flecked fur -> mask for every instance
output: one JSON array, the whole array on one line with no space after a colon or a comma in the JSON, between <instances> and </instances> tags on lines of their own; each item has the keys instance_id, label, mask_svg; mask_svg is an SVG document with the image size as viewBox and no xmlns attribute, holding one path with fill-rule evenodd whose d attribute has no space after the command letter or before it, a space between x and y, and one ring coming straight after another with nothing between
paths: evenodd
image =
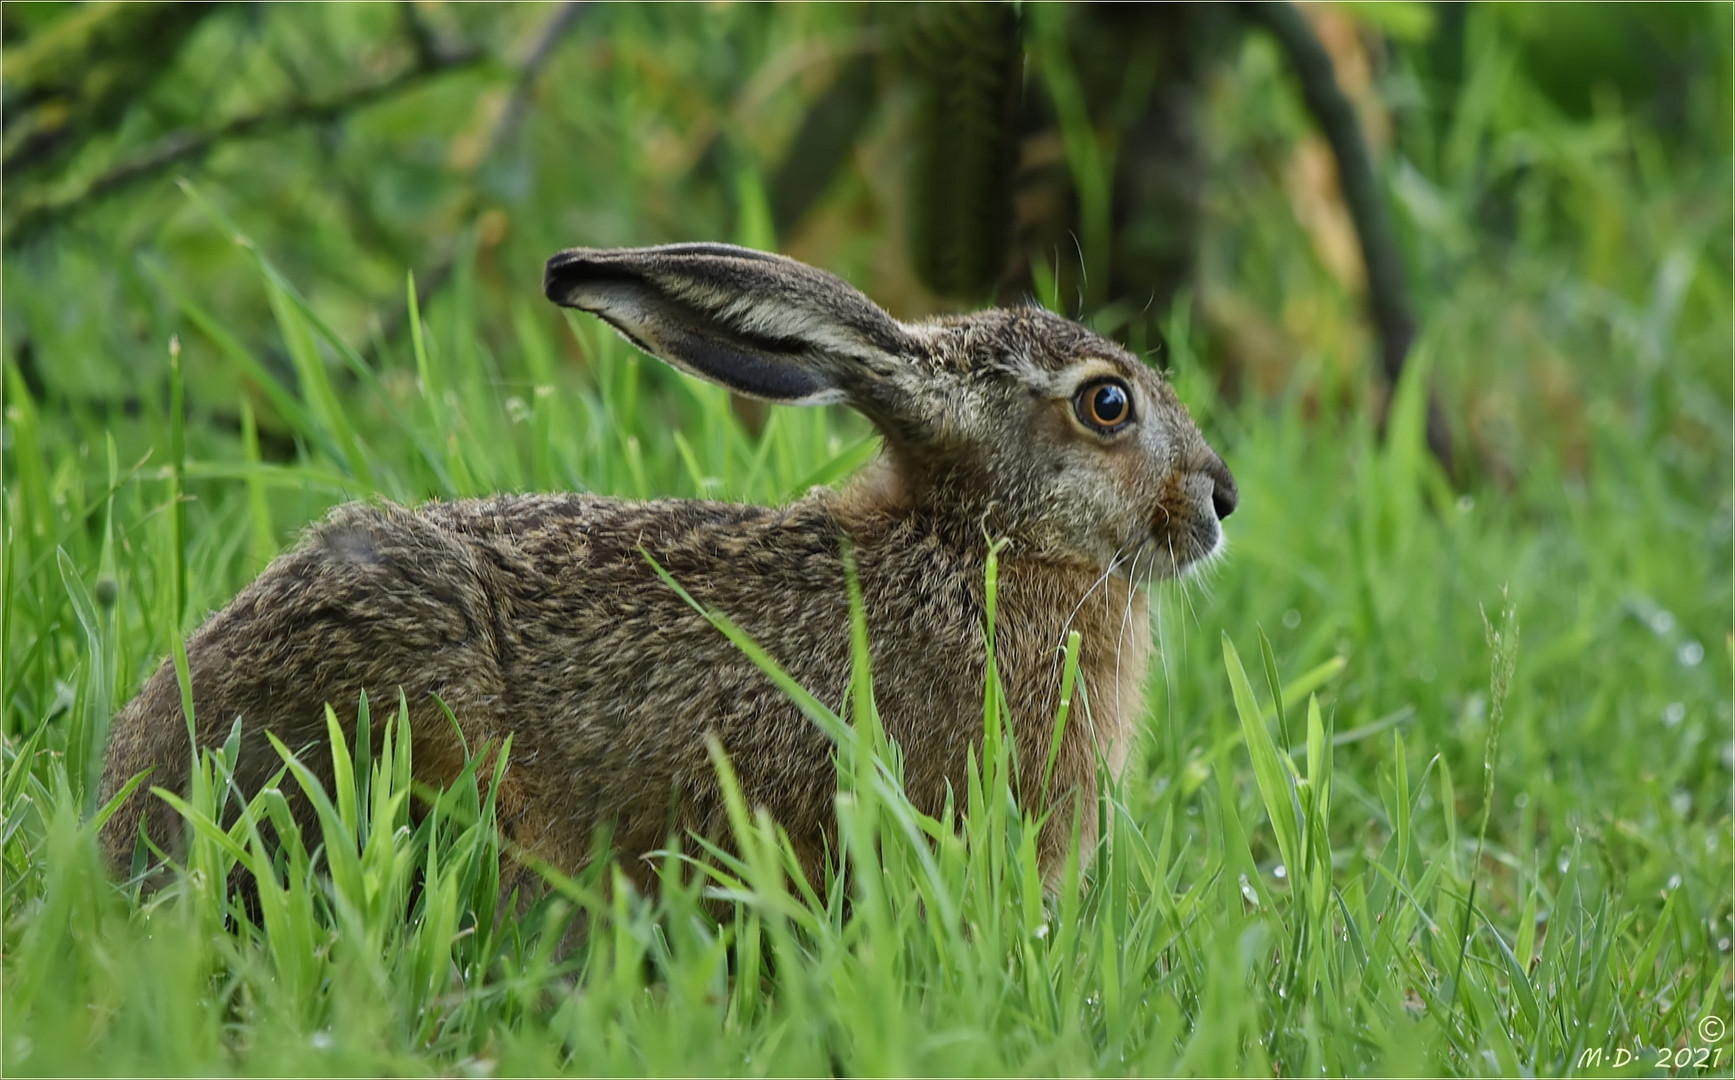
<instances>
[{"instance_id":1,"label":"flecked fur","mask_svg":"<svg viewBox=\"0 0 1735 1080\"><path fill-rule=\"evenodd\" d=\"M1118 776L1139 715L1151 641L1144 582L1179 573L1219 548L1218 518L1234 508L1234 483L1163 379L1110 342L1041 309L997 310L914 325L898 323L839 279L790 260L717 244L618 251L570 250L549 261L549 298L598 313L636 344L687 371L776 401L849 401L886 435L883 459L843 491L818 490L783 508L678 500L637 502L575 494L506 496L405 508L383 502L340 505L187 641L199 745L217 746L241 716L240 784L250 793L281 765L263 734L270 729L330 783L324 704L350 727L361 692L380 710L408 700L416 777L438 787L456 778L467 746L515 739L497 802L507 840L569 872L584 865L602 828L638 887L653 887L647 854L687 830L726 843L727 824L704 736L716 733L748 797L787 829L812 878L833 839L836 776L827 739L746 657L654 574L647 553L705 606L730 616L821 701L842 705L851 668L843 544L852 546L864 598L878 705L888 733L904 747L907 793L920 810L939 813L949 787L962 790L968 748L980 748L984 683L985 570L989 536L1008 541L1000 557L995 649L1020 761L1046 762L1067 631L1079 630L1085 700L1061 745L1050 797L1075 807L1092 805L1099 754ZM190 758L175 671L165 662L115 720L103 778L105 796L147 767L153 784L184 791ZM181 821L169 806L139 790L104 828L105 847L117 870L129 864L139 825L165 851L180 849ZM1076 388L1110 375L1132 388L1136 422L1110 439L1075 419ZM1052 873L1071 836L1073 814L1055 813L1041 838L1042 865ZM1041 768L1024 769L1020 799L1036 805ZM1081 815L1088 846L1096 815Z\"/></svg>"}]
</instances>

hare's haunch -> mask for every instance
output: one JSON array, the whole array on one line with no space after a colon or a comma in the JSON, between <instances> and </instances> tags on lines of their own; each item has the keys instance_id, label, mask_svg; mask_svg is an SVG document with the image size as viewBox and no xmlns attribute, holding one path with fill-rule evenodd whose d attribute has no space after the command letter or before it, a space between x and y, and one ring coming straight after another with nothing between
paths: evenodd
<instances>
[{"instance_id":1,"label":"hare's haunch","mask_svg":"<svg viewBox=\"0 0 1735 1080\"><path fill-rule=\"evenodd\" d=\"M406 695L417 778L439 787L457 777L467 746L514 741L497 796L510 842L569 872L590 858L595 832L606 827L629 875L648 888L652 872L642 857L686 829L726 843L727 828L705 737L714 732L738 772L746 797L786 828L813 874L832 840L835 770L827 738L723 635L656 576L647 554L708 609L727 614L819 699L841 705L851 669L844 543L852 548L864 599L879 713L904 752L907 790L916 807L935 814L964 780L968 747L980 745L984 683L985 567L989 538L1002 539L995 645L1019 760L1046 762L1067 632L1079 630L1085 706L1066 727L1048 798L1089 807L1100 757L1118 774L1138 716L1151 641L1144 586L1215 555L1236 486L1166 382L1124 350L1068 320L1033 307L901 324L839 278L782 257L714 243L623 250L568 249L547 263L548 299L597 314L639 348L691 374L775 403L849 403L884 434L882 460L842 492L822 490L781 508L676 500L633 502L583 495L506 496L405 508L383 503L342 505L187 640L198 745L217 746L242 719L238 782L250 794L282 764L264 734L271 731L330 783L324 705L352 727L360 693L384 709ZM191 758L174 667L165 662L115 720L103 780L105 798L147 767L154 785L184 791ZM115 867L129 866L139 831L168 853L183 849L177 812L141 787L104 828ZM1052 870L1072 835L1072 813L1054 813L1041 839L1044 868ZM1020 797L1035 805L1043 769L1024 768Z\"/></svg>"}]
</instances>

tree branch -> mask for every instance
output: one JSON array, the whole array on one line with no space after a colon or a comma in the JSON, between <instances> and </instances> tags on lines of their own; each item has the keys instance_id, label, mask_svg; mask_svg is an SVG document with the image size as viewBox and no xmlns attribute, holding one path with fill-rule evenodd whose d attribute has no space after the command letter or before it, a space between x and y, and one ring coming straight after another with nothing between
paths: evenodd
<instances>
[{"instance_id":1,"label":"tree branch","mask_svg":"<svg viewBox=\"0 0 1735 1080\"><path fill-rule=\"evenodd\" d=\"M1341 193L1356 230L1366 270L1369 310L1380 342L1381 368L1390 386L1396 387L1416 333L1416 323L1407 292L1405 269L1370 156L1354 107L1338 86L1332 59L1299 10L1284 0L1258 0L1241 4L1244 11L1275 37L1300 81L1304 101L1331 148L1336 161ZM1450 469L1452 456L1449 432L1436 395L1430 390L1427 426L1428 442L1436 457Z\"/></svg>"},{"instance_id":2,"label":"tree branch","mask_svg":"<svg viewBox=\"0 0 1735 1080\"><path fill-rule=\"evenodd\" d=\"M19 246L52 225L94 204L182 163L201 160L224 142L268 135L290 127L333 119L404 91L441 74L475 64L485 57L478 49L468 49L435 55L391 78L317 100L306 100L242 116L204 132L177 132L162 139L155 146L116 165L76 193L66 197L27 204L6 229L4 241L7 246Z\"/></svg>"},{"instance_id":3,"label":"tree branch","mask_svg":"<svg viewBox=\"0 0 1735 1080\"><path fill-rule=\"evenodd\" d=\"M78 151L94 135L115 125L122 114L168 70L184 42L217 7L215 3L105 3L78 5L20 44L7 43L4 60L4 93L0 97L0 170L13 179L53 171Z\"/></svg>"},{"instance_id":4,"label":"tree branch","mask_svg":"<svg viewBox=\"0 0 1735 1080\"><path fill-rule=\"evenodd\" d=\"M515 139L526 117L535 82L545 67L560 39L591 6L584 0L567 0L542 26L524 53L509 101L489 140L489 156L503 149Z\"/></svg>"},{"instance_id":5,"label":"tree branch","mask_svg":"<svg viewBox=\"0 0 1735 1080\"><path fill-rule=\"evenodd\" d=\"M132 183L143 177L147 162L153 171L200 156L226 138L267 135L289 125L337 119L350 110L398 91L419 80L478 60L476 52L449 53L431 69L417 66L385 82L319 102L306 102L234 121L200 136L173 136L130 164L134 174L116 184ZM561 37L574 25L589 5L581 0L568 0L540 26L517 64L508 105L499 115L487 140L488 151L477 160L479 166L513 143L527 118L537 79L546 67ZM416 276L418 306L425 311L429 300L451 277L458 249L455 243L443 258ZM387 317L376 324L378 340L387 342L401 333L407 324L407 308L400 297L386 306ZM473 174L466 179L458 215L461 220L476 216L484 202ZM85 401L85 407L135 412L140 406L136 396L114 401ZM29 338L25 339L19 366L28 381L37 377ZM276 440L283 457L293 451L293 444L262 428L261 439ZM229 426L233 418L212 414L218 425ZM62 217L73 208L67 204L56 212ZM117 189L113 187L94 196L101 198ZM6 243L15 243L16 235L8 237Z\"/></svg>"},{"instance_id":6,"label":"tree branch","mask_svg":"<svg viewBox=\"0 0 1735 1080\"><path fill-rule=\"evenodd\" d=\"M487 139L487 150L478 160L478 165L493 159L516 139L527 116L536 81L549 61L558 42L590 7L586 0L567 0L538 30L520 60L510 96ZM454 242L444 257L416 277L417 308L425 312L431 298L451 277L458 249ZM380 321L379 339L388 342L402 332L408 321L408 311L401 299L390 304L385 318ZM482 207L482 197L473 177L467 184L457 215L460 220L474 217Z\"/></svg>"}]
</instances>

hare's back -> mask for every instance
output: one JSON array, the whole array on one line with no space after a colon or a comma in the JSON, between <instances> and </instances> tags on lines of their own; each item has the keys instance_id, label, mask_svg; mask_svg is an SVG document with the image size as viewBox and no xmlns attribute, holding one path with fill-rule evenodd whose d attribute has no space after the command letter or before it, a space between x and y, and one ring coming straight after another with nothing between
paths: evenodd
<instances>
[{"instance_id":1,"label":"hare's back","mask_svg":"<svg viewBox=\"0 0 1735 1080\"><path fill-rule=\"evenodd\" d=\"M413 512L419 528L432 528L464 547L487 596L506 607L498 613L505 625L533 635L574 619L598 618L614 624L694 609L657 574L660 567L695 598L748 625L774 614L802 620L803 611L775 599L780 594L808 597L835 592L839 603L845 601L841 530L821 503L808 499L783 508L694 500L633 501L586 495L520 495L427 504Z\"/></svg>"},{"instance_id":2,"label":"hare's back","mask_svg":"<svg viewBox=\"0 0 1735 1080\"><path fill-rule=\"evenodd\" d=\"M557 728L565 740L583 742L586 757L644 754L645 746L621 741L619 731L645 724L661 730L718 725L777 696L749 658L658 574L660 567L697 603L734 621L795 674L823 686L847 680L848 595L841 558L842 536L821 502L807 500L782 508L683 500L639 502L580 495L504 497L429 504L415 511L408 531L433 530L463 552L454 562L457 576L471 578L481 608L472 615L513 713L541 717L540 728ZM389 508L368 508L381 516L407 513Z\"/></svg>"},{"instance_id":3,"label":"hare's back","mask_svg":"<svg viewBox=\"0 0 1735 1080\"><path fill-rule=\"evenodd\" d=\"M275 622L299 622L313 634L292 634L290 625L257 626L269 639L293 639L307 655L291 667L342 675L335 700L353 700L355 691L439 698L461 721L544 741L548 752L577 766L617 765L638 777L686 762L709 774L701 735L716 730L731 749L766 743L765 761L788 764L780 752L818 732L750 657L714 625L706 613L725 615L800 684L833 707L841 707L851 668L846 542L853 546L866 604L879 698L913 743L937 738L962 755L951 719L981 708L981 568L903 522L845 529L823 494L780 508L681 500L637 502L582 495L529 495L434 503L410 510L388 504L350 504L313 530L307 543L254 586L239 608L273 610ZM279 606L291 580L300 596ZM331 615L316 623L307 617L315 607Z\"/></svg>"}]
</instances>

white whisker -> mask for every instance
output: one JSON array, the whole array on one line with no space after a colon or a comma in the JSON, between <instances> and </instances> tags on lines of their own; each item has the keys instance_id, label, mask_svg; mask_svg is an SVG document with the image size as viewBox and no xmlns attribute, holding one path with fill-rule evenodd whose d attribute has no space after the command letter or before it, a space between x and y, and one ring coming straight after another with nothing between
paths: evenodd
<instances>
[{"instance_id":1,"label":"white whisker","mask_svg":"<svg viewBox=\"0 0 1735 1080\"><path fill-rule=\"evenodd\" d=\"M1126 631L1131 622L1131 615L1134 597L1137 587L1137 569L1138 559L1148 545L1148 539L1136 549L1132 561L1132 569L1128 576L1126 602L1123 608L1117 638L1115 654L1115 686L1117 715L1122 715L1123 704L1121 698L1122 681L1121 676L1122 657Z\"/></svg>"},{"instance_id":2,"label":"white whisker","mask_svg":"<svg viewBox=\"0 0 1735 1080\"><path fill-rule=\"evenodd\" d=\"M1169 766L1171 770L1178 766L1179 746L1175 728L1175 714L1176 710L1174 673L1171 667L1165 632L1162 602L1164 598L1160 594L1154 597L1153 614L1159 659L1163 672L1166 709L1165 715L1166 731L1166 748L1170 756Z\"/></svg>"},{"instance_id":3,"label":"white whisker","mask_svg":"<svg viewBox=\"0 0 1735 1080\"><path fill-rule=\"evenodd\" d=\"M1130 558L1136 559L1138 552L1142 550L1148 538L1142 541L1129 541L1117 549L1106 568L1081 597L1063 624L1057 641L1054 666L1049 679L1049 695L1043 711L1045 716L1054 710L1054 695L1058 693L1060 667L1064 660L1068 634L1078 614L1093 592L1110 579L1116 570ZM1129 557L1126 550L1134 544L1139 545Z\"/></svg>"}]
</instances>

